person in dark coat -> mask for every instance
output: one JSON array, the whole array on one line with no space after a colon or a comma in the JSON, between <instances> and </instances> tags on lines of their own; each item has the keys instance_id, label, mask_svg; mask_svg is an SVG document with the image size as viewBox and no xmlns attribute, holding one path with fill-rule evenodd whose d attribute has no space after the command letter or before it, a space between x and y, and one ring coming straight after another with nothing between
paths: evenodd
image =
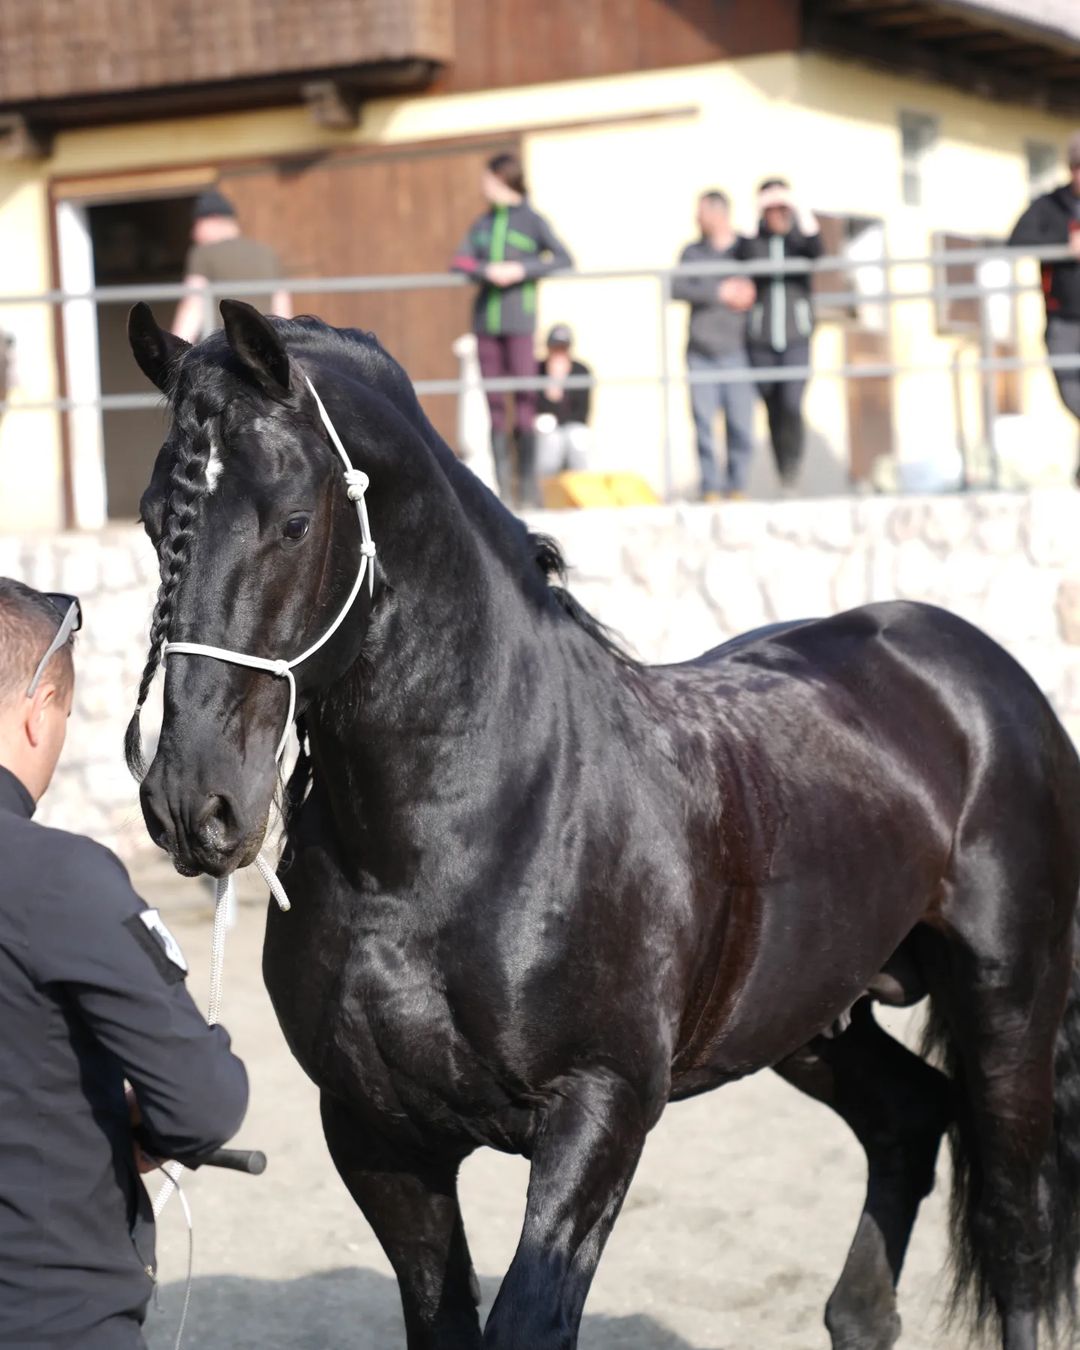
<instances>
[{"instance_id":1,"label":"person in dark coat","mask_svg":"<svg viewBox=\"0 0 1080 1350\"><path fill-rule=\"evenodd\" d=\"M1067 244L1073 257L1065 261L1043 261L1041 269L1046 312L1046 344L1049 356L1080 358L1080 130L1071 136L1067 147L1070 181L1033 201L1017 222L1008 241L1010 245L1037 247ZM1052 367L1060 395L1067 410L1080 421L1080 366L1069 368ZM1080 487L1080 464L1079 460L1074 479Z\"/></svg>"},{"instance_id":2,"label":"person in dark coat","mask_svg":"<svg viewBox=\"0 0 1080 1350\"><path fill-rule=\"evenodd\" d=\"M53 1350L138 1350L145 1345L140 1329L156 1279L153 1210L138 1173L166 1157L197 1165L237 1131L249 1098L246 1072L222 1027L208 1027L185 988L185 957L158 913L138 897L117 857L87 838L34 823L34 808L48 787L64 743L74 684L71 634L80 614L74 597L47 596L8 578L0 578L0 1021L0 1346L38 1346Z\"/></svg>"},{"instance_id":3,"label":"person in dark coat","mask_svg":"<svg viewBox=\"0 0 1080 1350\"><path fill-rule=\"evenodd\" d=\"M556 269L572 267L572 257L544 218L529 204L522 166L516 154L500 154L489 161L481 183L490 208L473 223L455 254L450 267L473 278L478 283L473 312L473 331L477 334L479 366L484 378L535 377L536 281ZM493 455L499 494L504 501L531 507L539 504L534 425L537 390L519 390L512 395L517 447L517 488L515 492L505 392L488 391Z\"/></svg>"},{"instance_id":4,"label":"person in dark coat","mask_svg":"<svg viewBox=\"0 0 1080 1350\"><path fill-rule=\"evenodd\" d=\"M768 369L808 367L810 363L810 342L814 323L811 296L811 275L807 273L763 273L755 278L756 298L749 315L747 335L748 353L752 364L763 369L757 385L766 406L774 458L783 488L790 491L796 482L803 455L805 434L802 407L806 379L769 380ZM759 223L757 234L738 240L734 255L743 260L767 259L818 258L823 251L817 218L796 205L786 180L771 177L761 184L758 197Z\"/></svg>"}]
</instances>

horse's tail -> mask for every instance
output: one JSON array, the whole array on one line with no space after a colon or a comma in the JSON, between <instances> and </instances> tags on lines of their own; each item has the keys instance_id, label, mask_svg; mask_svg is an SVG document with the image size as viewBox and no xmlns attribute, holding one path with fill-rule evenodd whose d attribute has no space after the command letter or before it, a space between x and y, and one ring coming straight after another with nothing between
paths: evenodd
<instances>
[{"instance_id":1,"label":"horse's tail","mask_svg":"<svg viewBox=\"0 0 1080 1350\"><path fill-rule=\"evenodd\" d=\"M1055 1342L1060 1338L1071 1345L1078 1329L1076 1277L1080 1256L1080 963L1080 910L1073 926L1073 958L1065 1010L1057 1032L1054 1054L1054 1086L1052 1136L1042 1164L1039 1191L1049 1243L1039 1301L1039 1313ZM964 1100L959 1055L942 1010L932 1004L922 1044L925 1053L938 1061L960 1089L956 1096L956 1120L950 1132L953 1175L950 1215L953 1280L952 1315L970 1314L980 1330L996 1313L989 1276L995 1236L985 1230L985 1211L980 1216L979 1191L982 1183L969 1111Z\"/></svg>"},{"instance_id":2,"label":"horse's tail","mask_svg":"<svg viewBox=\"0 0 1080 1350\"><path fill-rule=\"evenodd\" d=\"M1075 1332L1077 1318L1076 1273L1080 1258L1080 962L1080 912L1073 929L1073 958L1065 1010L1057 1035L1054 1066L1055 1071L1053 1137L1043 1169L1041 1193L1049 1215L1051 1250L1047 1277L1046 1308L1049 1323L1062 1322Z\"/></svg>"}]
</instances>

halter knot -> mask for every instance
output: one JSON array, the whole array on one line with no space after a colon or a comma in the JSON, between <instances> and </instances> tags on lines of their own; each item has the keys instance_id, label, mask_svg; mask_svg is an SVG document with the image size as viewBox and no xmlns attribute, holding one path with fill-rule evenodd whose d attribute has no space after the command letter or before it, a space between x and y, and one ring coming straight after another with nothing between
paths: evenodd
<instances>
[{"instance_id":1,"label":"halter knot","mask_svg":"<svg viewBox=\"0 0 1080 1350\"><path fill-rule=\"evenodd\" d=\"M376 546L373 540L366 542L362 542L360 546L360 552L362 556L369 558L374 558L376 553Z\"/></svg>"},{"instance_id":2,"label":"halter knot","mask_svg":"<svg viewBox=\"0 0 1080 1350\"><path fill-rule=\"evenodd\" d=\"M344 477L347 488L347 493L350 501L356 502L362 499L368 488L370 480L367 474L362 470L354 468L344 470Z\"/></svg>"},{"instance_id":3,"label":"halter knot","mask_svg":"<svg viewBox=\"0 0 1080 1350\"><path fill-rule=\"evenodd\" d=\"M270 669L270 673L279 678L288 678L290 671L290 665L288 660L280 659L275 661Z\"/></svg>"}]
</instances>

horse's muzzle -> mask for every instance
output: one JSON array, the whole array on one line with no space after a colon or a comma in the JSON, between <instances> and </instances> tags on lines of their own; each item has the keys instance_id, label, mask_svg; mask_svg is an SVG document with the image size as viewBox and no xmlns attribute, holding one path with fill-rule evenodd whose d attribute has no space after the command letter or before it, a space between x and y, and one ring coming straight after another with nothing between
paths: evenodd
<instances>
[{"instance_id":1,"label":"horse's muzzle","mask_svg":"<svg viewBox=\"0 0 1080 1350\"><path fill-rule=\"evenodd\" d=\"M204 873L213 877L221 877L250 864L257 854L263 838L265 822L257 829L244 828L233 800L223 794L211 793L189 802L172 802L152 772L143 783L140 796L146 826L153 841L171 856L178 871L188 875Z\"/></svg>"}]
</instances>

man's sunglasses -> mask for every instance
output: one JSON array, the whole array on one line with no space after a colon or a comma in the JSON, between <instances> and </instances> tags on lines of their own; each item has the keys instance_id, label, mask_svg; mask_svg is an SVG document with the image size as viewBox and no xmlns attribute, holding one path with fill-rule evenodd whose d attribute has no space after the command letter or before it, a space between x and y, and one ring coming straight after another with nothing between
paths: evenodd
<instances>
[{"instance_id":1,"label":"man's sunglasses","mask_svg":"<svg viewBox=\"0 0 1080 1350\"><path fill-rule=\"evenodd\" d=\"M69 640L74 632L80 631L82 624L82 614L80 602L74 595L63 593L44 593L46 597L57 612L60 622L57 633L39 663L27 691L27 697L32 697L35 693L47 667L52 658Z\"/></svg>"}]
</instances>

